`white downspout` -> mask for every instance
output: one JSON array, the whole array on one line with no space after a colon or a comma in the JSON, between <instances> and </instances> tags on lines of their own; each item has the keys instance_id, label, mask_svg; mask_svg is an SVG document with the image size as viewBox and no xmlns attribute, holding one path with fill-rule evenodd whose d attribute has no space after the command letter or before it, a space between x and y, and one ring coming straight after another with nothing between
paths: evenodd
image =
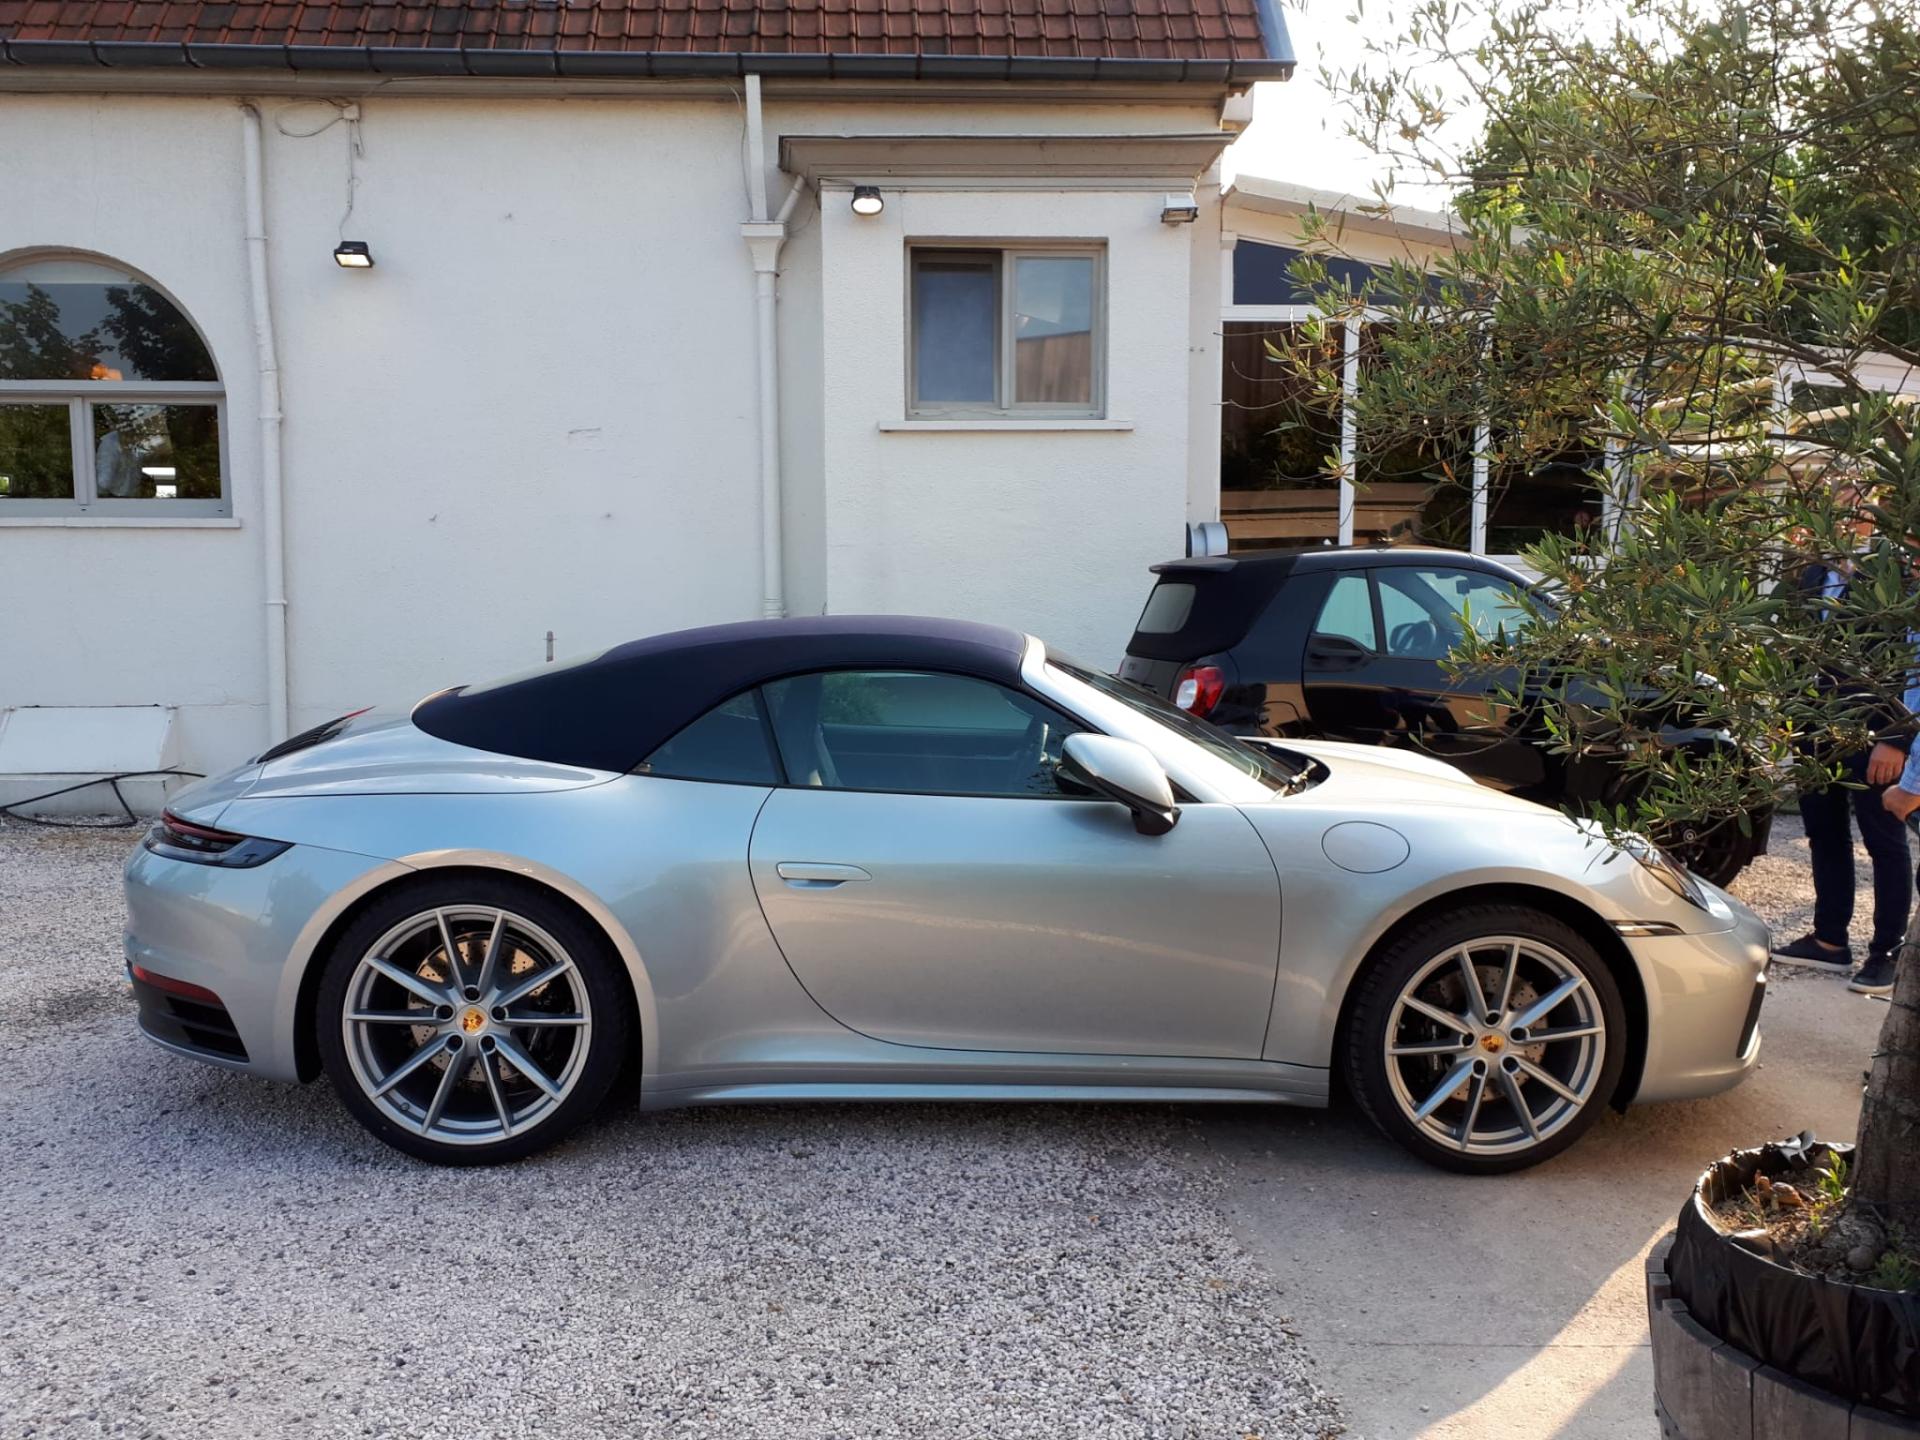
<instances>
[{"instance_id":1,"label":"white downspout","mask_svg":"<svg viewBox=\"0 0 1920 1440\"><path fill-rule=\"evenodd\" d=\"M264 210L264 167L261 117L255 105L243 102L245 232L258 381L258 411L262 505L262 541L265 581L265 632L269 742L276 742L289 734L289 705L281 439L282 420L278 364L269 295Z\"/></svg>"},{"instance_id":2,"label":"white downspout","mask_svg":"<svg viewBox=\"0 0 1920 1440\"><path fill-rule=\"evenodd\" d=\"M1470 552L1476 554L1486 555L1488 540L1490 423L1483 417L1476 425L1473 442L1471 494L1470 501Z\"/></svg>"},{"instance_id":3,"label":"white downspout","mask_svg":"<svg viewBox=\"0 0 1920 1440\"><path fill-rule=\"evenodd\" d=\"M747 135L750 155L749 202L751 219L741 224L755 276L757 353L761 555L763 583L762 617L779 619L786 614L783 551L782 481L780 460L779 377L777 346L777 283L779 256L786 237L786 225L804 185L803 177L795 177L775 218L767 219L765 152L759 75L746 76Z\"/></svg>"},{"instance_id":4,"label":"white downspout","mask_svg":"<svg viewBox=\"0 0 1920 1440\"><path fill-rule=\"evenodd\" d=\"M1340 434L1340 478L1337 495L1337 544L1350 547L1354 542L1356 488L1354 480L1357 449L1357 419L1354 409L1358 391L1361 332L1360 319L1350 315L1345 322L1343 338L1341 429Z\"/></svg>"}]
</instances>

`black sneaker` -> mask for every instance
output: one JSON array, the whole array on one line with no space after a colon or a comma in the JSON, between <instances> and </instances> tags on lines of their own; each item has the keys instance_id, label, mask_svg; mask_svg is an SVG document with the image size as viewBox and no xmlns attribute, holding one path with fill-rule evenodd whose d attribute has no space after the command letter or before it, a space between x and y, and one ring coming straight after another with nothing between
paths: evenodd
<instances>
[{"instance_id":1,"label":"black sneaker","mask_svg":"<svg viewBox=\"0 0 1920 1440\"><path fill-rule=\"evenodd\" d=\"M1891 952L1876 952L1870 954L1867 960L1853 976L1848 987L1852 991L1869 995L1890 995L1894 987L1895 967L1895 954Z\"/></svg>"},{"instance_id":2,"label":"black sneaker","mask_svg":"<svg viewBox=\"0 0 1920 1440\"><path fill-rule=\"evenodd\" d=\"M1853 959L1850 946L1835 950L1821 943L1810 933L1787 945L1771 951L1774 960L1784 964L1844 975L1853 971Z\"/></svg>"}]
</instances>

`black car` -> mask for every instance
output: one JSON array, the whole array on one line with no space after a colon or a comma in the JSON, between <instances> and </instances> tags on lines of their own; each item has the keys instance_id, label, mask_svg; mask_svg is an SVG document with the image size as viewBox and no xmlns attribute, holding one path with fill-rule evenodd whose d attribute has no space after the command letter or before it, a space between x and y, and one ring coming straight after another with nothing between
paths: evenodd
<instances>
[{"instance_id":1,"label":"black car","mask_svg":"<svg viewBox=\"0 0 1920 1440\"><path fill-rule=\"evenodd\" d=\"M1502 702L1512 674L1451 675L1442 662L1470 623L1487 635L1527 623L1529 613L1517 597L1531 585L1523 574L1487 557L1430 548L1319 548L1171 562L1152 567L1157 577L1118 674L1231 732L1254 736L1313 738L1411 747L1456 765L1484 784L1556 807L1626 800L1619 762L1604 753L1557 754L1532 707ZM1722 885L1765 848L1771 812L1754 815L1750 834L1730 820L1663 837L1688 865ZM1675 724L1662 730L1665 743L1704 750L1731 743L1724 734Z\"/></svg>"}]
</instances>

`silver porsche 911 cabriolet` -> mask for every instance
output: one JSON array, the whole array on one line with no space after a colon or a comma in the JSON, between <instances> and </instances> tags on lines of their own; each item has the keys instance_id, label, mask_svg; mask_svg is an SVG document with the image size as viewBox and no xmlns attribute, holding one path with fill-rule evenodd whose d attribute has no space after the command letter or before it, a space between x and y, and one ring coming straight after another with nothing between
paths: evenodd
<instances>
[{"instance_id":1,"label":"silver porsche 911 cabriolet","mask_svg":"<svg viewBox=\"0 0 1920 1440\"><path fill-rule=\"evenodd\" d=\"M505 680L442 690L404 712L345 715L183 792L127 862L127 959L144 1031L167 1049L278 1080L329 1078L352 1114L387 1143L428 1160L471 1164L526 1156L585 1122L624 1074L647 1106L830 1099L1202 1100L1325 1105L1336 1073L1379 1128L1426 1160L1463 1171L1510 1171L1556 1154L1611 1104L1709 1095L1737 1083L1756 1058L1768 935L1754 914L1647 847L1620 848L1555 812L1479 787L1448 766L1404 753L1333 744L1243 742L1016 632L942 620L834 618L719 626L644 640Z\"/></svg>"}]
</instances>

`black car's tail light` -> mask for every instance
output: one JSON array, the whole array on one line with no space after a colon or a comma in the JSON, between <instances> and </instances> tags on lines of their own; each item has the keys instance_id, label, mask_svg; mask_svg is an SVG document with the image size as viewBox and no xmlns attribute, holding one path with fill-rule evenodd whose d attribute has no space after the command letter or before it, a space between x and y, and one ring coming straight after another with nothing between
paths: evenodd
<instances>
[{"instance_id":1,"label":"black car's tail light","mask_svg":"<svg viewBox=\"0 0 1920 1440\"><path fill-rule=\"evenodd\" d=\"M1180 672L1175 683L1173 699L1177 707L1202 718L1210 714L1222 697L1224 690L1224 674L1220 667L1209 665L1187 666Z\"/></svg>"},{"instance_id":2,"label":"black car's tail light","mask_svg":"<svg viewBox=\"0 0 1920 1440\"><path fill-rule=\"evenodd\" d=\"M170 859L229 868L250 868L266 863L290 848L290 843L224 831L187 822L170 811L165 811L142 842L148 851Z\"/></svg>"}]
</instances>

